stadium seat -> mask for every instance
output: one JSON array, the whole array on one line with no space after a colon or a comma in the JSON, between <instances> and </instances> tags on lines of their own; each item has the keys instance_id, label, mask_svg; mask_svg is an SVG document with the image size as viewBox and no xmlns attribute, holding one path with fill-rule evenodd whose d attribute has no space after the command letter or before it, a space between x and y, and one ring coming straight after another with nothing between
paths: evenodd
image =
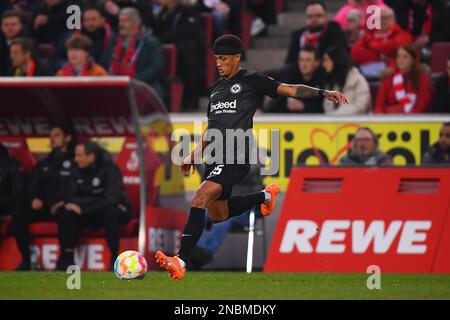
<instances>
[{"instance_id":1,"label":"stadium seat","mask_svg":"<svg viewBox=\"0 0 450 320\"><path fill-rule=\"evenodd\" d=\"M181 80L177 78L177 47L173 44L164 44L162 47L164 54L166 63L165 66L165 78L168 85L169 94L170 112L181 112L182 99L184 90L184 86Z\"/></svg>"},{"instance_id":2,"label":"stadium seat","mask_svg":"<svg viewBox=\"0 0 450 320\"><path fill-rule=\"evenodd\" d=\"M213 52L213 18L211 14L207 13L202 13L202 19L205 38L205 88L207 88L218 79L218 74L214 57Z\"/></svg>"},{"instance_id":3,"label":"stadium seat","mask_svg":"<svg viewBox=\"0 0 450 320\"><path fill-rule=\"evenodd\" d=\"M282 12L285 6L285 1L283 0L275 0L275 11L277 14L281 12L281 10Z\"/></svg>"},{"instance_id":4,"label":"stadium seat","mask_svg":"<svg viewBox=\"0 0 450 320\"><path fill-rule=\"evenodd\" d=\"M372 107L376 106L375 105L376 100L379 88L381 84L380 80L375 82L369 82L370 90L372 101Z\"/></svg>"},{"instance_id":5,"label":"stadium seat","mask_svg":"<svg viewBox=\"0 0 450 320\"><path fill-rule=\"evenodd\" d=\"M446 71L447 61L450 54L450 42L434 42L436 43L432 43L431 56L431 62L430 60L432 74L433 73L441 73Z\"/></svg>"}]
</instances>

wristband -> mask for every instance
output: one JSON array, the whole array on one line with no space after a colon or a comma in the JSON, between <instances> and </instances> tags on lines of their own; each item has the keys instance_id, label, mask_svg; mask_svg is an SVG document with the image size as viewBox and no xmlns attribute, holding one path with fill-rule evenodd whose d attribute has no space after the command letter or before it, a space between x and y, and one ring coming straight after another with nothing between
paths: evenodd
<instances>
[{"instance_id":1,"label":"wristband","mask_svg":"<svg viewBox=\"0 0 450 320\"><path fill-rule=\"evenodd\" d=\"M323 89L319 89L319 94L320 96L324 96L325 90Z\"/></svg>"}]
</instances>

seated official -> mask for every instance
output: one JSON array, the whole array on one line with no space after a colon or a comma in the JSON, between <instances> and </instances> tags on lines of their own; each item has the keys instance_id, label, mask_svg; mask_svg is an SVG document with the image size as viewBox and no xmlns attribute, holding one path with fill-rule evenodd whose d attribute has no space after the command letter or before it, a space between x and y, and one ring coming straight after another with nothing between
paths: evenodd
<instances>
[{"instance_id":1,"label":"seated official","mask_svg":"<svg viewBox=\"0 0 450 320\"><path fill-rule=\"evenodd\" d=\"M112 269L119 247L119 226L129 221L131 217L131 206L124 187L120 170L113 161L111 155L92 141L85 141L77 145L75 149L75 161L77 165L74 171L71 181L70 191L64 205L59 209L57 214L59 231L59 238L61 249L61 254L57 266L57 270L65 270L70 265L74 265L74 250L81 233L81 227L87 227L96 228L105 227L106 239L111 255L110 269Z\"/></svg>"},{"instance_id":2,"label":"seated official","mask_svg":"<svg viewBox=\"0 0 450 320\"><path fill-rule=\"evenodd\" d=\"M30 236L28 230L28 226L31 222L42 221L52 221L56 220L55 215L58 208L62 206L65 195L67 190L66 187L69 181L73 164L74 154L73 152L75 136L73 129L69 126L57 124L52 126L50 130L50 141L51 151L49 155L37 162L32 171L28 187L28 199L26 202L26 208L13 215L12 228L15 239L22 258L22 262L19 267L20 270L30 270Z\"/></svg>"}]
</instances>

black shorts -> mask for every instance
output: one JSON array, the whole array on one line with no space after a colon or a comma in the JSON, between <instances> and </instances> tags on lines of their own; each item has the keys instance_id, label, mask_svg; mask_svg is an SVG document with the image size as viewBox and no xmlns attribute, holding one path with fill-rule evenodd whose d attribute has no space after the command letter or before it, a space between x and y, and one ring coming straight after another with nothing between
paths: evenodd
<instances>
[{"instance_id":1,"label":"black shorts","mask_svg":"<svg viewBox=\"0 0 450 320\"><path fill-rule=\"evenodd\" d=\"M250 170L250 164L231 164L227 165L221 164L219 165L215 164L210 165L206 165L203 180L206 181L211 181L219 184L223 187L223 191L220 199L229 199L231 195L233 185L237 184L243 180L248 174Z\"/></svg>"}]
</instances>

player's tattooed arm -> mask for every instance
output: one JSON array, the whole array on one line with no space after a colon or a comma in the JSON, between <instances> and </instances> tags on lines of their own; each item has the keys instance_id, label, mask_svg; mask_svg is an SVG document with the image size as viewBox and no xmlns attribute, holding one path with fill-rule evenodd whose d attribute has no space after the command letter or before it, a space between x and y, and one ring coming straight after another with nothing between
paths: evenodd
<instances>
[{"instance_id":1,"label":"player's tattooed arm","mask_svg":"<svg viewBox=\"0 0 450 320\"><path fill-rule=\"evenodd\" d=\"M283 84L285 83L279 85L277 91L279 95L295 98L300 98L300 99L317 97L323 95L327 99L334 102L341 104L349 103L347 99L341 92L337 91L333 91L321 89L316 88L305 85L299 84Z\"/></svg>"}]
</instances>

